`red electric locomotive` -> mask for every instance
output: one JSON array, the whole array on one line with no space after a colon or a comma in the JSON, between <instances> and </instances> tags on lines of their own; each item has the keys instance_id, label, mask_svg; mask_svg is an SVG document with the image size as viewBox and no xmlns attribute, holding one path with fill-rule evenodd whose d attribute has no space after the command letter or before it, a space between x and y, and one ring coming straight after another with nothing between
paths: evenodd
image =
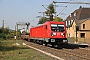
<instances>
[{"instance_id":1,"label":"red electric locomotive","mask_svg":"<svg viewBox=\"0 0 90 60\"><path fill-rule=\"evenodd\" d=\"M65 22L57 22L53 21L49 21L47 22L46 22L42 25L36 27L32 27L30 30L30 40L33 41L38 42L43 44L43 42L46 46L48 44L55 45L59 45L64 43L68 43L68 41L66 37L66 27Z\"/></svg>"}]
</instances>

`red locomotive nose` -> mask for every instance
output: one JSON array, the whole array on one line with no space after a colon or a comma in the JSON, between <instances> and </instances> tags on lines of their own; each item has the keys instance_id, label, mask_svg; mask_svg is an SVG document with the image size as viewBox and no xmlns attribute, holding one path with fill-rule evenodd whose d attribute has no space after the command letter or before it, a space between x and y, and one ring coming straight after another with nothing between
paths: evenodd
<instances>
[{"instance_id":1,"label":"red locomotive nose","mask_svg":"<svg viewBox=\"0 0 90 60\"><path fill-rule=\"evenodd\" d=\"M61 38L65 37L65 33L63 32L51 32L51 34L52 38L56 38L54 37L60 38L61 36Z\"/></svg>"}]
</instances>

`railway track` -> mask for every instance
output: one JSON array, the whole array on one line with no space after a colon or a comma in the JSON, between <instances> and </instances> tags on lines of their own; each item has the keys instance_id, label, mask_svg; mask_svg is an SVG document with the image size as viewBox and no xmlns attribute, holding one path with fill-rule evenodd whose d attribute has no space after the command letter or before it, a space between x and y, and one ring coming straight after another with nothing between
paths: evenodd
<instances>
[{"instance_id":1,"label":"railway track","mask_svg":"<svg viewBox=\"0 0 90 60\"><path fill-rule=\"evenodd\" d=\"M73 49L75 50L67 49L62 49L62 51L59 51L70 55L68 56L72 56L74 59L75 60L90 60L90 53L87 51L79 49ZM76 57L76 58L75 59L75 57Z\"/></svg>"},{"instance_id":2,"label":"railway track","mask_svg":"<svg viewBox=\"0 0 90 60\"><path fill-rule=\"evenodd\" d=\"M54 55L62 58L66 60L90 60L90 55L89 51L90 53L90 48L83 48L85 49L80 48L76 49L78 48L72 49L66 49L68 48L58 49L49 47L41 45L35 43L24 41L25 44L26 42L26 44L41 50ZM55 59L54 58L54 60L55 60Z\"/></svg>"}]
</instances>

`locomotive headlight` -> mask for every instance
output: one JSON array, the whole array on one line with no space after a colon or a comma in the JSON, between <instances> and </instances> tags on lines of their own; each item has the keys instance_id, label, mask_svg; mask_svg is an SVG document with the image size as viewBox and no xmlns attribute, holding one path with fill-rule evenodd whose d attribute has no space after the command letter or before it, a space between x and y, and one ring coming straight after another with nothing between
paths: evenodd
<instances>
[{"instance_id":1,"label":"locomotive headlight","mask_svg":"<svg viewBox=\"0 0 90 60\"><path fill-rule=\"evenodd\" d=\"M53 35L56 35L55 31L54 33L53 31Z\"/></svg>"},{"instance_id":2,"label":"locomotive headlight","mask_svg":"<svg viewBox=\"0 0 90 60\"><path fill-rule=\"evenodd\" d=\"M60 34L63 35L63 33Z\"/></svg>"},{"instance_id":3,"label":"locomotive headlight","mask_svg":"<svg viewBox=\"0 0 90 60\"><path fill-rule=\"evenodd\" d=\"M60 34L63 36L66 34L62 33Z\"/></svg>"},{"instance_id":4,"label":"locomotive headlight","mask_svg":"<svg viewBox=\"0 0 90 60\"><path fill-rule=\"evenodd\" d=\"M52 36L56 35L56 33L54 32L52 32L51 35Z\"/></svg>"}]
</instances>

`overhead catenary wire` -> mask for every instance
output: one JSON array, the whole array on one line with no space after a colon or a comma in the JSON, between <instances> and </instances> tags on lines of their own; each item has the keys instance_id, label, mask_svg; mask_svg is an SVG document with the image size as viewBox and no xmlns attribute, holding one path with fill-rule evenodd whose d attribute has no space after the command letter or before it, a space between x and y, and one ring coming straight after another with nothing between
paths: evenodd
<instances>
[{"instance_id":1,"label":"overhead catenary wire","mask_svg":"<svg viewBox=\"0 0 90 60\"><path fill-rule=\"evenodd\" d=\"M61 12L68 6L65 6L65 7L57 16L60 14L61 14Z\"/></svg>"}]
</instances>

